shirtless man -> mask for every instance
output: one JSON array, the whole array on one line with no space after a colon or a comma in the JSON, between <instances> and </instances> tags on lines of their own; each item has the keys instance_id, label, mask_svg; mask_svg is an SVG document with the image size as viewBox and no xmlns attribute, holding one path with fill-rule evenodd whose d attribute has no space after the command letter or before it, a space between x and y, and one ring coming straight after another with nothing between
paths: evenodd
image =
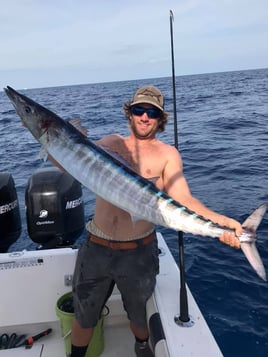
<instances>
[{"instance_id":1,"label":"shirtless man","mask_svg":"<svg viewBox=\"0 0 268 357\"><path fill-rule=\"evenodd\" d=\"M99 197L96 197L96 205L94 217L87 225L89 236L80 249L76 264L73 286L75 317L72 328L72 357L80 357L84 356L94 328L100 316L102 308L110 294L115 282L119 288L135 339L135 352L138 357L154 357L148 343L149 334L146 322L146 302L154 290L158 268L157 246L153 224L144 220L133 223L129 214ZM101 139L96 143L123 157L134 170L142 176L149 179L153 178L157 187L191 210L222 226L235 230L236 235L227 232L219 239L224 243L236 248L241 247L237 238L242 232L242 228L239 222L210 210L198 200L192 196L183 172L182 159L177 149L158 140L156 134L164 130L167 119L167 114L164 110L164 99L160 89L150 86L140 88L135 94L133 100L124 104L124 110L129 123L130 133L128 137L112 134Z\"/></svg>"}]
</instances>

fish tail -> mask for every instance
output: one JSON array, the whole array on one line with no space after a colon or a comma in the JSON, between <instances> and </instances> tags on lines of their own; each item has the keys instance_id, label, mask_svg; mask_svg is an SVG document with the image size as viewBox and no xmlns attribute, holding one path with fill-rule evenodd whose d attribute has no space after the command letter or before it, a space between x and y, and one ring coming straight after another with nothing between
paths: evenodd
<instances>
[{"instance_id":1,"label":"fish tail","mask_svg":"<svg viewBox=\"0 0 268 357\"><path fill-rule=\"evenodd\" d=\"M264 203L254 210L254 212L246 219L242 225L243 229L244 230L256 238L249 241L245 241L241 240L241 249L248 260L250 264L259 276L266 282L266 274L264 266L255 244L257 238L256 235L256 231L264 216L266 212L268 207L268 203Z\"/></svg>"}]
</instances>

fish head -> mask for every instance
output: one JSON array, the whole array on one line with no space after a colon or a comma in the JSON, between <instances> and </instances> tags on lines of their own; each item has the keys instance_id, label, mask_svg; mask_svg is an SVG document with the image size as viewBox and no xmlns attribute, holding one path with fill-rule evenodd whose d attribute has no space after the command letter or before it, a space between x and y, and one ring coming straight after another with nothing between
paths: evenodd
<instances>
[{"instance_id":1,"label":"fish head","mask_svg":"<svg viewBox=\"0 0 268 357\"><path fill-rule=\"evenodd\" d=\"M27 127L35 138L39 141L42 136L55 124L55 114L40 105L31 99L20 93L19 93L12 88L8 86L4 90L8 97L12 103L17 113L21 119L23 125Z\"/></svg>"}]
</instances>

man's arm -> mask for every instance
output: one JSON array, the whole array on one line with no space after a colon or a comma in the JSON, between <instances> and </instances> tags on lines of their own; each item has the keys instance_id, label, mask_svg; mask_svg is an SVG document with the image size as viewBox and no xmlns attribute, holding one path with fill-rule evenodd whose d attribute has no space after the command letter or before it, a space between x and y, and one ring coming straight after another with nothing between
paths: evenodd
<instances>
[{"instance_id":1,"label":"man's arm","mask_svg":"<svg viewBox=\"0 0 268 357\"><path fill-rule=\"evenodd\" d=\"M51 163L62 171L66 171L65 170L53 157L49 154L48 155L48 159Z\"/></svg>"},{"instance_id":2,"label":"man's arm","mask_svg":"<svg viewBox=\"0 0 268 357\"><path fill-rule=\"evenodd\" d=\"M188 184L183 174L183 166L181 158L179 153L175 148L171 147L170 152L168 156L168 160L163 173L164 187L165 191L173 198L189 209L206 218L224 227L235 230L235 234L228 232L226 232L219 238L221 242L228 244L239 249L240 243L236 236L239 236L242 232L242 228L241 224L237 221L233 219L220 214L210 209L192 195L189 188Z\"/></svg>"}]
</instances>

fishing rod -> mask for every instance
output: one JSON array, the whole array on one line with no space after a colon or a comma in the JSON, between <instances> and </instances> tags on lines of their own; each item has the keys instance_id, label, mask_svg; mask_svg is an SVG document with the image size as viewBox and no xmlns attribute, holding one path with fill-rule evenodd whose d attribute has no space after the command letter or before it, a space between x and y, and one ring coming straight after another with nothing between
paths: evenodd
<instances>
[{"instance_id":1,"label":"fishing rod","mask_svg":"<svg viewBox=\"0 0 268 357\"><path fill-rule=\"evenodd\" d=\"M171 46L171 50L172 70L172 78L173 98L173 103L174 123L174 144L177 149L178 149L178 134L177 117L176 98L176 84L175 80L176 80L175 76L175 72L174 53L173 32L173 28L174 16L172 10L170 10L170 32Z\"/></svg>"},{"instance_id":2,"label":"fishing rod","mask_svg":"<svg viewBox=\"0 0 268 357\"><path fill-rule=\"evenodd\" d=\"M184 232L180 231L178 233L179 258L180 278L180 313L174 317L175 323L181 326L188 327L193 325L193 323L189 316L188 307L188 300L186 287L185 276L184 254L183 233ZM172 77L173 99L174 125L174 143L177 150L178 150L178 132L177 119L176 96L176 91L174 55L173 31L173 27L174 17L172 10L170 10L170 30L171 48L172 70Z\"/></svg>"}]
</instances>

